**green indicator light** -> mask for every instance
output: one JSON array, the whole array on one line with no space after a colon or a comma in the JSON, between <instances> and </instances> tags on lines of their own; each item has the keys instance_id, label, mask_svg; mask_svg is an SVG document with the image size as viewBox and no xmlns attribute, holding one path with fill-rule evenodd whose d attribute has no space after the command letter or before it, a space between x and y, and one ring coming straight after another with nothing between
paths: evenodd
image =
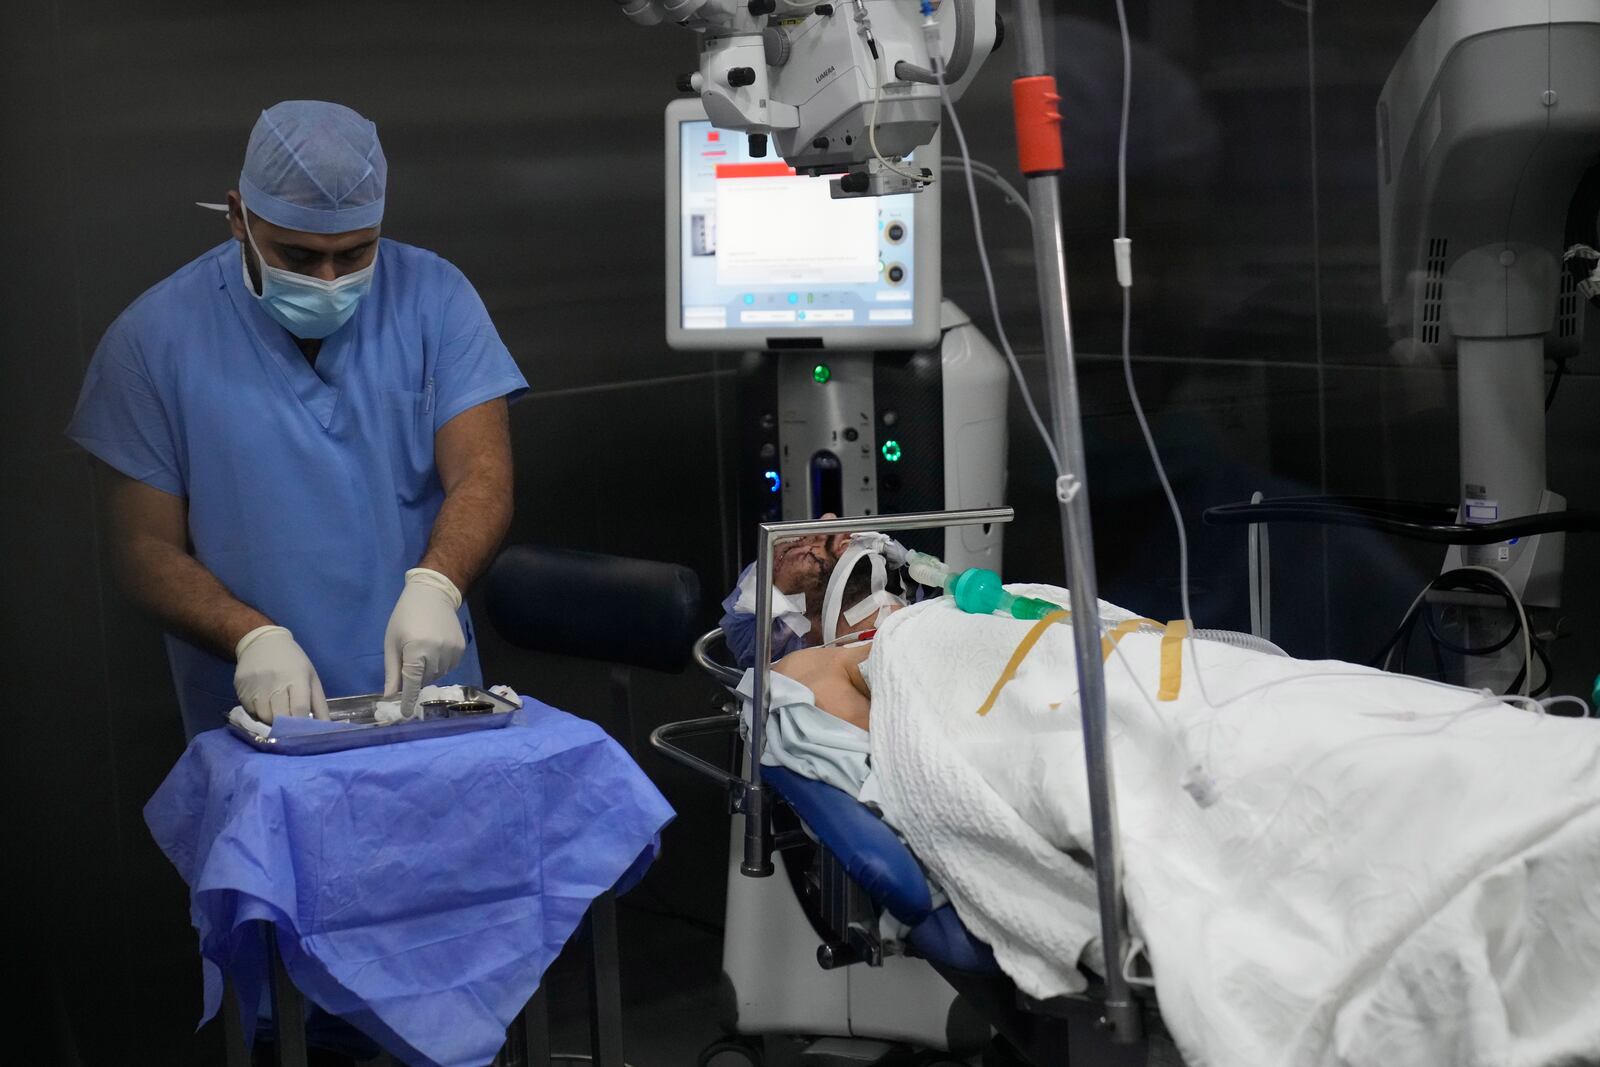
<instances>
[{"instance_id":1,"label":"green indicator light","mask_svg":"<svg viewBox=\"0 0 1600 1067\"><path fill-rule=\"evenodd\" d=\"M814 382L818 384L825 384L830 381L832 376L831 369L825 364L818 364L814 366L812 374Z\"/></svg>"},{"instance_id":2,"label":"green indicator light","mask_svg":"<svg viewBox=\"0 0 1600 1067\"><path fill-rule=\"evenodd\" d=\"M897 462L902 458L902 450L898 441L892 439L884 442L881 448L881 452L885 460L892 463Z\"/></svg>"}]
</instances>

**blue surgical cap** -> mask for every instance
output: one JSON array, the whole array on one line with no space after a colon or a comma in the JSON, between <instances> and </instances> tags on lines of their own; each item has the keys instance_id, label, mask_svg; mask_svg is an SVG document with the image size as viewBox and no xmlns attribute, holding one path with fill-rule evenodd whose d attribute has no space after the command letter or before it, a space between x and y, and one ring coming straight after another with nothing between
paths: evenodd
<instances>
[{"instance_id":1,"label":"blue surgical cap","mask_svg":"<svg viewBox=\"0 0 1600 1067\"><path fill-rule=\"evenodd\" d=\"M316 233L339 233L377 226L383 215L387 166L374 124L347 106L320 101L283 101L264 111L251 131L239 187L248 211L283 228Z\"/></svg>"}]
</instances>

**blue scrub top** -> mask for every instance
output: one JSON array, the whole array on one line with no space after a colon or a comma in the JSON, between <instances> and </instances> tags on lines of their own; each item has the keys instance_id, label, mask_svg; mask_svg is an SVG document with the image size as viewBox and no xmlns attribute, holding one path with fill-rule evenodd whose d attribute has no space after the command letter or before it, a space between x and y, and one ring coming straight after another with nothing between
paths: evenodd
<instances>
[{"instance_id":1,"label":"blue scrub top","mask_svg":"<svg viewBox=\"0 0 1600 1067\"><path fill-rule=\"evenodd\" d=\"M328 697L376 692L383 684L383 635L407 569L419 563L444 497L434 457L434 433L456 415L488 400L519 395L527 386L472 286L458 269L433 253L389 240L380 241L372 290L349 322L325 339L314 367L244 285L238 243L230 239L144 293L113 323L94 354L68 436L127 477L187 500L192 553L238 598L289 629L314 663ZM233 664L180 637L168 634L167 647L187 733L218 726L235 703ZM460 616L469 644L461 664L445 682L482 683L472 623L464 605Z\"/></svg>"}]
</instances>

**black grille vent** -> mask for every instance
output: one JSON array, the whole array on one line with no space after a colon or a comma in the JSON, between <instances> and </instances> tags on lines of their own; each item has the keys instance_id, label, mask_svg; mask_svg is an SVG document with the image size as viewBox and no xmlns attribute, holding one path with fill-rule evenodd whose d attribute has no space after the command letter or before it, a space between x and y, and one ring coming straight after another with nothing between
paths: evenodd
<instances>
[{"instance_id":1,"label":"black grille vent","mask_svg":"<svg viewBox=\"0 0 1600 1067\"><path fill-rule=\"evenodd\" d=\"M1421 340L1428 344L1438 344L1440 340L1443 305L1443 279L1446 263L1447 239L1440 237L1429 240L1421 310Z\"/></svg>"},{"instance_id":2,"label":"black grille vent","mask_svg":"<svg viewBox=\"0 0 1600 1067\"><path fill-rule=\"evenodd\" d=\"M1558 338L1567 339L1575 336L1578 328L1579 298L1577 287L1577 279L1571 271L1562 271L1558 300L1556 332Z\"/></svg>"}]
</instances>

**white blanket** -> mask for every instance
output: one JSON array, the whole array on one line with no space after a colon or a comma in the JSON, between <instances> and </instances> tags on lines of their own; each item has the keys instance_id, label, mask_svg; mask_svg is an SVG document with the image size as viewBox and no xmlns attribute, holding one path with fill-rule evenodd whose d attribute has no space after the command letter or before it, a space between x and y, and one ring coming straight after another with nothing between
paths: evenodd
<instances>
[{"instance_id":1,"label":"white blanket","mask_svg":"<svg viewBox=\"0 0 1600 1067\"><path fill-rule=\"evenodd\" d=\"M1106 666L1127 898L1136 932L1147 942L1164 1017L1192 1067L1349 1064L1418 1067L1600 1062L1600 723L1541 716L1472 694L1335 662L1310 663L1189 641L1178 700L1156 703L1160 637L1132 633ZM1098 952L1093 875L1066 853L1090 850L1090 825L1069 626L1052 626L985 718L975 713L1030 624L961 614L945 598L898 612L881 628L873 658L873 760L884 813L949 893L963 919L1025 992L1042 998L1082 988L1076 963ZM1064 603L1065 591L1038 587L1033 593Z\"/></svg>"}]
</instances>

